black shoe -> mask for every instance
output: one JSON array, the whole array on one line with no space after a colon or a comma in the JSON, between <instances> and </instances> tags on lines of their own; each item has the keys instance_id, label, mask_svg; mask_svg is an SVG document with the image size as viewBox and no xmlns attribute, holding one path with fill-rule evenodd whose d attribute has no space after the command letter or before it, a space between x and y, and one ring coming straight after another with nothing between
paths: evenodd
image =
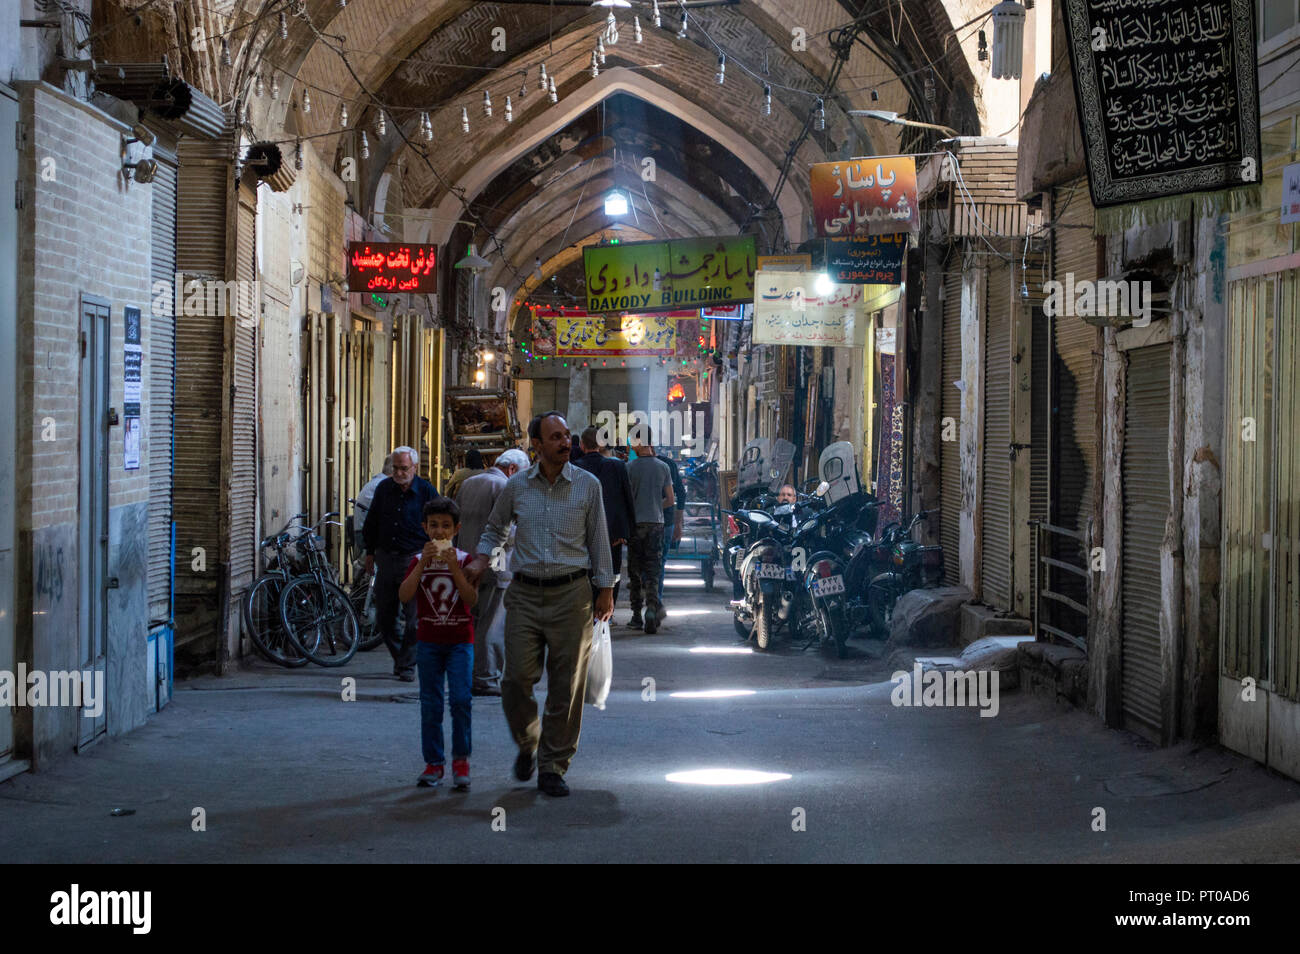
<instances>
[{"instance_id":1,"label":"black shoe","mask_svg":"<svg viewBox=\"0 0 1300 954\"><path fill-rule=\"evenodd\" d=\"M644 623L644 631L648 634L653 634L657 631L658 622L657 613L653 610L647 610L645 614Z\"/></svg>"},{"instance_id":2,"label":"black shoe","mask_svg":"<svg viewBox=\"0 0 1300 954\"><path fill-rule=\"evenodd\" d=\"M527 781L531 779L536 767L536 755L535 750L531 751L521 749L515 762L514 771L516 778L521 781Z\"/></svg>"},{"instance_id":3,"label":"black shoe","mask_svg":"<svg viewBox=\"0 0 1300 954\"><path fill-rule=\"evenodd\" d=\"M397 677L400 681L409 683L415 681L415 675L413 671L408 670L397 673Z\"/></svg>"},{"instance_id":4,"label":"black shoe","mask_svg":"<svg viewBox=\"0 0 1300 954\"><path fill-rule=\"evenodd\" d=\"M569 788L563 777L558 774L549 772L538 774L538 787L543 793L553 797L564 797L570 794Z\"/></svg>"},{"instance_id":5,"label":"black shoe","mask_svg":"<svg viewBox=\"0 0 1300 954\"><path fill-rule=\"evenodd\" d=\"M641 629L644 624L642 618L641 612L639 609L633 611L633 615L628 622L628 626L635 629Z\"/></svg>"}]
</instances>

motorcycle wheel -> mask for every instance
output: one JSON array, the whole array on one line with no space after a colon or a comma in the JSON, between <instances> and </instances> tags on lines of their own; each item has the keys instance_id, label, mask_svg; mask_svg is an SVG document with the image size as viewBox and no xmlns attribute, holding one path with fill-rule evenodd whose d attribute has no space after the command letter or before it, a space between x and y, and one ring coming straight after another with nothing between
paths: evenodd
<instances>
[{"instance_id":1,"label":"motorcycle wheel","mask_svg":"<svg viewBox=\"0 0 1300 954\"><path fill-rule=\"evenodd\" d=\"M767 651L770 645L772 627L768 612L761 600L756 607L753 634L756 648L760 651Z\"/></svg>"},{"instance_id":2,"label":"motorcycle wheel","mask_svg":"<svg viewBox=\"0 0 1300 954\"><path fill-rule=\"evenodd\" d=\"M896 595L890 590L876 589L871 592L869 603L869 614L871 630L878 637L886 639L890 638L894 608L896 601Z\"/></svg>"}]
</instances>

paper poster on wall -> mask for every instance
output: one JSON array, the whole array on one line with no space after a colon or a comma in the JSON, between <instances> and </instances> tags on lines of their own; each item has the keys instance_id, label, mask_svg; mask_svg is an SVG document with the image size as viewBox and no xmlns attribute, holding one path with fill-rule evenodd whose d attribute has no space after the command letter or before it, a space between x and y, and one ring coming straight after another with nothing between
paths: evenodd
<instances>
[{"instance_id":1,"label":"paper poster on wall","mask_svg":"<svg viewBox=\"0 0 1300 954\"><path fill-rule=\"evenodd\" d=\"M140 467L140 428L142 381L142 355L141 312L139 307L124 307L123 402L124 470L134 470Z\"/></svg>"},{"instance_id":2,"label":"paper poster on wall","mask_svg":"<svg viewBox=\"0 0 1300 954\"><path fill-rule=\"evenodd\" d=\"M1282 177L1281 224L1300 222L1300 162L1283 168Z\"/></svg>"}]
</instances>

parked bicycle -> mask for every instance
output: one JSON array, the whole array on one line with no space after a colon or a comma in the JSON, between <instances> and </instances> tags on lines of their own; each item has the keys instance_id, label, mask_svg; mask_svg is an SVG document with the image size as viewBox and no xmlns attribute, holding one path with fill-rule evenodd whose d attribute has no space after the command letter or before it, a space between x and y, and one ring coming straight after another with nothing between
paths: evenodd
<instances>
[{"instance_id":1,"label":"parked bicycle","mask_svg":"<svg viewBox=\"0 0 1300 954\"><path fill-rule=\"evenodd\" d=\"M353 514L348 516L345 537L347 544L345 551L352 564L352 582L348 588L348 594L361 627L361 636L359 651L370 651L383 643L383 635L378 623L377 608L374 598L375 575L373 570L366 572L364 558L364 547L361 541L360 529L356 525L356 517L360 511L354 509ZM398 632L403 624L404 607L399 606ZM347 502L356 507L355 498L349 498Z\"/></svg>"},{"instance_id":2,"label":"parked bicycle","mask_svg":"<svg viewBox=\"0 0 1300 954\"><path fill-rule=\"evenodd\" d=\"M361 626L348 594L338 585L336 572L325 556L325 541L317 531L322 524L343 527L341 523L328 519L339 515L336 511L324 515L319 522L299 538L307 565L307 571L284 584L279 603L281 620L289 641L302 655L321 666L334 667L345 665L357 652L361 639Z\"/></svg>"},{"instance_id":3,"label":"parked bicycle","mask_svg":"<svg viewBox=\"0 0 1300 954\"><path fill-rule=\"evenodd\" d=\"M308 658L295 647L288 637L280 616L280 598L287 583L300 572L301 567L295 565L294 556L291 546L296 535L293 531L295 524L309 516L304 512L290 519L280 531L260 541L261 550L275 550L267 562L267 572L254 581L245 594L242 606L242 616L245 631L259 653L271 662L290 668L297 668L307 664Z\"/></svg>"}]
</instances>

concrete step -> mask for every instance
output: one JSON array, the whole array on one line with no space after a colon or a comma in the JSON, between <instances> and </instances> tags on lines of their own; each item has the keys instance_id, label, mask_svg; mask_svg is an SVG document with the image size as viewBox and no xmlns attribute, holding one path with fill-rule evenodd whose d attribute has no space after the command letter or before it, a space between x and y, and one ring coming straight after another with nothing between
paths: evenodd
<instances>
[{"instance_id":1,"label":"concrete step","mask_svg":"<svg viewBox=\"0 0 1300 954\"><path fill-rule=\"evenodd\" d=\"M1088 669L1086 656L1080 649L1045 642L1029 641L1018 646L1018 663L1020 674L1020 683L1028 692L1045 695L1081 708L1087 705Z\"/></svg>"}]
</instances>

